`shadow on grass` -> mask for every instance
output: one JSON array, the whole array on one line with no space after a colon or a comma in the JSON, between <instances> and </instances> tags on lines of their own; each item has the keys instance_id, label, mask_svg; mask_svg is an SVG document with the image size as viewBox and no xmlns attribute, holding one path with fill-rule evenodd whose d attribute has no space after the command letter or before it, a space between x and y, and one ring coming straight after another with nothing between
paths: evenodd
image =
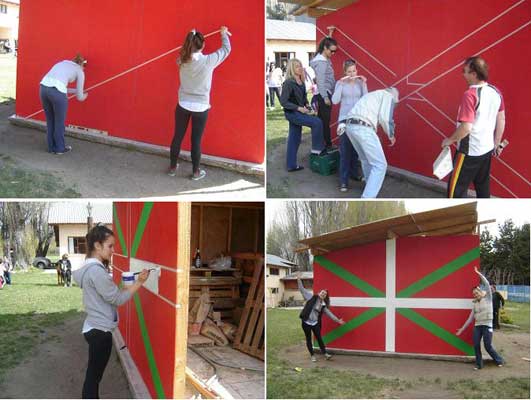
<instances>
[{"instance_id":1,"label":"shadow on grass","mask_svg":"<svg viewBox=\"0 0 531 400\"><path fill-rule=\"evenodd\" d=\"M33 353L38 345L53 340L58 340L57 336L47 332L48 328L59 326L64 324L64 322L72 318L79 318L84 314L76 309L71 309L62 312L42 313L31 312L16 314L0 314L0 327L2 346L3 351L0 351L0 383L1 385L8 371L21 363Z\"/></svg>"}]
</instances>

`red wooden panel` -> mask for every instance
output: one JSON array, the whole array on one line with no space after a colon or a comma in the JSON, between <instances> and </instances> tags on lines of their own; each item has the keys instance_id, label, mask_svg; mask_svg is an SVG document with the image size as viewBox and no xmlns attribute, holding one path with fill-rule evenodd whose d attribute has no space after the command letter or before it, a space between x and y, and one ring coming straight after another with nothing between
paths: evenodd
<instances>
[{"instance_id":1,"label":"red wooden panel","mask_svg":"<svg viewBox=\"0 0 531 400\"><path fill-rule=\"evenodd\" d=\"M416 90L423 84L443 75L442 77L418 92L431 103L427 103L417 93L399 104L395 112L397 143L393 148L383 147L390 164L413 172L432 177L432 164L440 150L441 136L437 130L449 136L455 129L455 119L461 98L467 86L462 76L461 65L447 74L441 75L478 51L490 66L490 82L503 92L507 112L506 137L511 143L501 156L506 165L493 157L491 174L503 184L492 182L492 194L503 197L531 197L531 169L526 152L529 145L528 135L519 133L528 131L527 122L531 117L531 112L526 105L525 94L531 86L526 76L527 68L516 68L509 60L519 59L519 65L528 65L531 57L525 47L531 40L531 27L526 25L531 18L531 3L511 0L473 0L466 3L474 13L462 13L463 2L459 0L372 0L359 2L318 19L318 25L324 32L327 26L335 25L395 73L395 77L338 31L334 35L340 45L364 66L359 68L360 73L367 76L369 91L396 84L402 98ZM340 51L333 58L337 79L341 74L341 64L347 56ZM403 78L439 54L442 55L406 79ZM477 29L479 31L453 47L456 43ZM318 40L323 36L318 32Z\"/></svg>"},{"instance_id":2,"label":"red wooden panel","mask_svg":"<svg viewBox=\"0 0 531 400\"><path fill-rule=\"evenodd\" d=\"M113 230L115 237L115 253L123 255L128 254L130 247L130 220L129 203L119 202L115 202L113 205ZM120 230L124 241L126 248L127 249L123 249L120 239ZM119 223L120 229L117 228Z\"/></svg>"},{"instance_id":3,"label":"red wooden panel","mask_svg":"<svg viewBox=\"0 0 531 400\"><path fill-rule=\"evenodd\" d=\"M223 3L200 0L192 2L125 0L98 2L55 0L34 0L22 3L20 12L17 96L17 115L26 116L42 108L38 96L38 84L46 72L58 61L71 58L78 52L83 53L89 61L86 71L88 87L164 53L182 44L186 33L195 28L205 34L218 30L222 24L227 25L233 34L231 40L233 51L227 61L216 70L213 81L211 100L212 107L203 140L203 153L260 163L264 160L264 84L256 75L264 70L264 4L259 1L233 0ZM168 147L173 136L175 108L179 83L175 53L91 91L87 102L70 101L67 123L108 131L111 135ZM212 52L220 46L219 34L207 39L205 52ZM183 149L190 150L189 138L185 138ZM61 21L61 24L49 24L50 19ZM240 102L245 92L245 103ZM35 118L45 119L41 114Z\"/></svg>"}]
</instances>

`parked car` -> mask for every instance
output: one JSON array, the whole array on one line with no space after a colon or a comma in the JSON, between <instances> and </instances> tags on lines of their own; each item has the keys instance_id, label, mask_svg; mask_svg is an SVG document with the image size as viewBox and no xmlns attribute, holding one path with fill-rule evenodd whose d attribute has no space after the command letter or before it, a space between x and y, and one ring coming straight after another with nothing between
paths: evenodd
<instances>
[{"instance_id":1,"label":"parked car","mask_svg":"<svg viewBox=\"0 0 531 400\"><path fill-rule=\"evenodd\" d=\"M51 260L45 257L35 257L32 263L34 267L41 269L53 269L55 268L55 264L51 262Z\"/></svg>"}]
</instances>

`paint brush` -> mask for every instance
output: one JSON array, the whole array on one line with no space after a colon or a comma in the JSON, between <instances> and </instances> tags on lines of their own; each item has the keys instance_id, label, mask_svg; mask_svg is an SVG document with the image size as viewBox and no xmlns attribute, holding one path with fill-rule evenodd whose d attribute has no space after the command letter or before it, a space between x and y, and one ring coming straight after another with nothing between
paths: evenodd
<instances>
[{"instance_id":1,"label":"paint brush","mask_svg":"<svg viewBox=\"0 0 531 400\"><path fill-rule=\"evenodd\" d=\"M155 268L151 268L147 270L149 271L149 272L158 270ZM139 272L134 272L133 275L138 275L142 272L141 271Z\"/></svg>"}]
</instances>

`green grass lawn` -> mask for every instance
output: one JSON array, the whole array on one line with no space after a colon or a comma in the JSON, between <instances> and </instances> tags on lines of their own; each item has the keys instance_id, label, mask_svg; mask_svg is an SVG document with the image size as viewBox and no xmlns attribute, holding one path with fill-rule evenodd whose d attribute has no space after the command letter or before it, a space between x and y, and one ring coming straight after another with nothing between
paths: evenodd
<instances>
[{"instance_id":1,"label":"green grass lawn","mask_svg":"<svg viewBox=\"0 0 531 400\"><path fill-rule=\"evenodd\" d=\"M11 54L0 54L0 103L12 99L16 99L16 58Z\"/></svg>"},{"instance_id":2,"label":"green grass lawn","mask_svg":"<svg viewBox=\"0 0 531 400\"><path fill-rule=\"evenodd\" d=\"M56 338L46 333L46 328L62 324L65 320L82 312L82 291L77 287L66 288L57 286L56 274L47 274L32 268L31 272L12 274L12 285L8 285L0 290L0 326L2 349L0 353L0 382L2 381L6 372L20 363L31 354L35 347L39 344Z\"/></svg>"},{"instance_id":3,"label":"green grass lawn","mask_svg":"<svg viewBox=\"0 0 531 400\"><path fill-rule=\"evenodd\" d=\"M358 374L348 371L318 368L305 368L300 371L295 370L296 366L280 357L285 348L304 342L304 335L300 327L299 310L267 309L267 398L367 398L388 397L387 393L405 390L421 384L428 384L438 386L442 389L451 390L458 395L464 398L529 398L529 380L522 378L508 378L484 381L464 379L443 383L438 379L432 382L424 381L420 378L414 381L384 378ZM522 327L519 331L529 332L529 304L507 302L506 307L511 314L514 323Z\"/></svg>"},{"instance_id":4,"label":"green grass lawn","mask_svg":"<svg viewBox=\"0 0 531 400\"><path fill-rule=\"evenodd\" d=\"M3 198L76 198L82 196L73 188L67 188L61 180L48 173L40 173L31 171L27 171L16 165L8 155L2 155L0 152L0 192Z\"/></svg>"}]
</instances>

